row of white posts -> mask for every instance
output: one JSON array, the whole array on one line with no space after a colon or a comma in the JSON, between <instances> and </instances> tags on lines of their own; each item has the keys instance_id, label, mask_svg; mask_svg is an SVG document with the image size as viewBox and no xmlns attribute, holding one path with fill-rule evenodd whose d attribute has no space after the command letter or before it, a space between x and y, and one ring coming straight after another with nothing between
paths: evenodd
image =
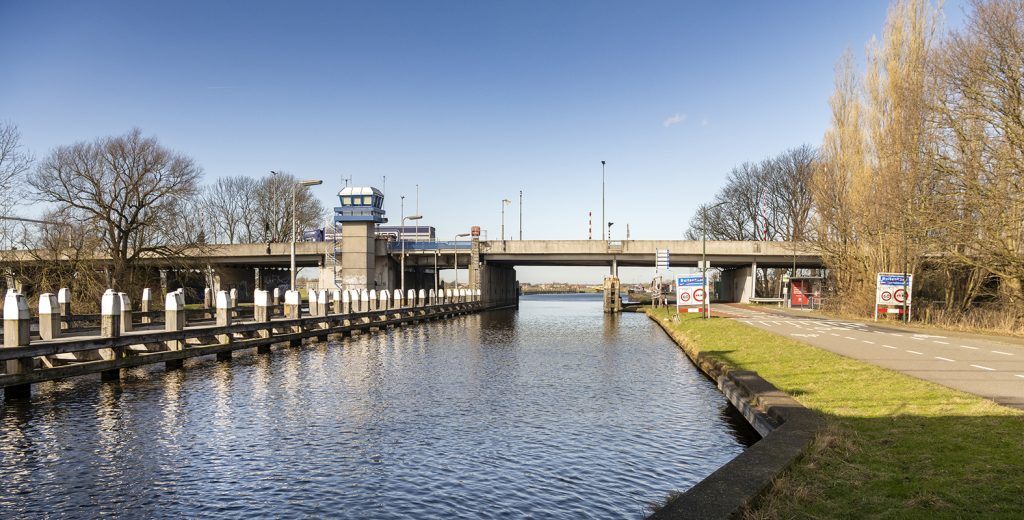
<instances>
[{"instance_id":1,"label":"row of white posts","mask_svg":"<svg viewBox=\"0 0 1024 520\"><path fill-rule=\"evenodd\" d=\"M311 316L320 316L428 306L432 305L475 302L480 300L480 291L468 289L441 289L435 294L434 290L408 290L405 296L397 289L393 291L361 290L308 291L308 308ZM29 344L31 318L25 296L10 288L5 298L4 311L4 346L21 346ZM104 337L115 337L132 330L132 303L127 294L108 289L102 296L100 335ZM57 294L45 293L39 296L38 332L41 339L49 340L61 337L61 316L70 316L71 297L69 289L63 288ZM185 323L184 291L180 289L167 294L165 301L166 330L183 330ZM237 307L237 289L218 291L215 297L216 321L218 325L231 325L232 311ZM280 304L279 289L271 291L256 290L254 301L254 319L258 322L270 321L270 308ZM284 295L284 315L288 318L300 318L302 305L299 291L288 291ZM142 294L142 311L149 311L151 291L147 287ZM150 319L144 316L141 323L149 323Z\"/></svg>"}]
</instances>

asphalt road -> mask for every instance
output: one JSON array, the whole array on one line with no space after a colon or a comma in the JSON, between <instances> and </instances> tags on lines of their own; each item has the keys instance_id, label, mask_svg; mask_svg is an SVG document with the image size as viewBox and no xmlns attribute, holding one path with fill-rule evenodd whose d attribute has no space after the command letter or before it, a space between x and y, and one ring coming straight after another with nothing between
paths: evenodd
<instances>
[{"instance_id":1,"label":"asphalt road","mask_svg":"<svg viewBox=\"0 0 1024 520\"><path fill-rule=\"evenodd\" d=\"M921 333L849 321L826 319L818 317L800 317L732 305L715 305L714 313L845 356L864 361L949 387L988 398L1006 406L1024 409L1024 346L1016 339L945 332Z\"/></svg>"}]
</instances>

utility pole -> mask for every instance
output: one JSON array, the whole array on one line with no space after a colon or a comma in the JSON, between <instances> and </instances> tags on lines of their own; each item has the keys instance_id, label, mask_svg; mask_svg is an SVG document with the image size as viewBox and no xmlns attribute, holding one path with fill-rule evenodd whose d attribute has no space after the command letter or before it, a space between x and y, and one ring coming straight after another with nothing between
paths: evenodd
<instances>
[{"instance_id":1,"label":"utility pole","mask_svg":"<svg viewBox=\"0 0 1024 520\"><path fill-rule=\"evenodd\" d=\"M522 231L523 199L523 192L521 189L519 192L519 240L523 239Z\"/></svg>"},{"instance_id":2,"label":"utility pole","mask_svg":"<svg viewBox=\"0 0 1024 520\"><path fill-rule=\"evenodd\" d=\"M602 159L601 163L602 167L602 229L607 225L609 228L609 236L610 234L610 225L606 224L605 203L605 169L606 161Z\"/></svg>"}]
</instances>

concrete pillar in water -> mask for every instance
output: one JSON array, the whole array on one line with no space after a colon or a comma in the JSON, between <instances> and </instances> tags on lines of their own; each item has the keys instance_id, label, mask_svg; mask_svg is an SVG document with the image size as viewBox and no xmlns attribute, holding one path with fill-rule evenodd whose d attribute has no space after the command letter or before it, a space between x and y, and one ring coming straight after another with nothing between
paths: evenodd
<instances>
[{"instance_id":1,"label":"concrete pillar in water","mask_svg":"<svg viewBox=\"0 0 1024 520\"><path fill-rule=\"evenodd\" d=\"M326 290L319 290L318 293L318 305L319 315L326 316L331 314L331 307L332 301L330 297L330 293Z\"/></svg>"},{"instance_id":2,"label":"concrete pillar in water","mask_svg":"<svg viewBox=\"0 0 1024 520\"><path fill-rule=\"evenodd\" d=\"M273 306L276 306L281 304L281 298L280 289L276 287L273 289L272 296L272 302Z\"/></svg>"},{"instance_id":3,"label":"concrete pillar in water","mask_svg":"<svg viewBox=\"0 0 1024 520\"><path fill-rule=\"evenodd\" d=\"M270 292L265 290L257 289L254 293L254 320L259 323L267 323L271 321L272 296ZM261 345L257 347L257 354L263 354L270 353L271 349L271 345ZM263 329L258 331L258 335L262 338L270 338L272 334L272 329Z\"/></svg>"},{"instance_id":4,"label":"concrete pillar in water","mask_svg":"<svg viewBox=\"0 0 1024 520\"><path fill-rule=\"evenodd\" d=\"M370 305L370 292L363 290L360 293L359 304L360 308L360 312L367 312L371 310Z\"/></svg>"},{"instance_id":5,"label":"concrete pillar in water","mask_svg":"<svg viewBox=\"0 0 1024 520\"><path fill-rule=\"evenodd\" d=\"M604 303L603 307L605 313L616 313L621 312L620 283L619 278L615 276L606 276L603 283Z\"/></svg>"},{"instance_id":6,"label":"concrete pillar in water","mask_svg":"<svg viewBox=\"0 0 1024 520\"><path fill-rule=\"evenodd\" d=\"M341 290L341 300L340 313L344 314L348 314L352 312L352 304L351 295L350 291L346 290Z\"/></svg>"},{"instance_id":7,"label":"concrete pillar in water","mask_svg":"<svg viewBox=\"0 0 1024 520\"><path fill-rule=\"evenodd\" d=\"M238 295L237 288L231 288L229 293L230 299L230 309L236 309L238 304Z\"/></svg>"},{"instance_id":8,"label":"concrete pillar in water","mask_svg":"<svg viewBox=\"0 0 1024 520\"><path fill-rule=\"evenodd\" d=\"M231 304L232 300L229 291L219 290L216 296L216 325L220 327L231 326L233 321L233 308ZM232 342L232 333L222 333L216 335L219 343L224 344L228 344ZM216 353L217 360L231 360L231 351Z\"/></svg>"},{"instance_id":9,"label":"concrete pillar in water","mask_svg":"<svg viewBox=\"0 0 1024 520\"><path fill-rule=\"evenodd\" d=\"M183 290L181 289L168 293L165 298L165 331L183 331L187 323L186 318L185 302ZM183 340L170 340L166 342L167 350L174 351L180 351L184 349L185 343ZM171 370L179 369L183 367L183 359L165 361L165 370Z\"/></svg>"},{"instance_id":10,"label":"concrete pillar in water","mask_svg":"<svg viewBox=\"0 0 1024 520\"><path fill-rule=\"evenodd\" d=\"M105 338L115 338L120 336L122 332L121 322L122 318L121 299L120 294L108 288L101 298L101 313L100 328L101 336ZM121 358L123 354L123 348L118 347L99 350L100 357L104 360L116 360ZM120 369L101 371L101 380L107 381L120 379Z\"/></svg>"},{"instance_id":11,"label":"concrete pillar in water","mask_svg":"<svg viewBox=\"0 0 1024 520\"><path fill-rule=\"evenodd\" d=\"M119 300L121 313L120 325L122 334L124 333L133 331L133 319L132 312L133 310L130 298L126 293L120 292L117 295Z\"/></svg>"},{"instance_id":12,"label":"concrete pillar in water","mask_svg":"<svg viewBox=\"0 0 1024 520\"><path fill-rule=\"evenodd\" d=\"M299 291L289 290L285 292L284 301L284 314L286 318L292 319L301 318L301 301Z\"/></svg>"},{"instance_id":13,"label":"concrete pillar in water","mask_svg":"<svg viewBox=\"0 0 1024 520\"><path fill-rule=\"evenodd\" d=\"M50 293L45 293L40 295L38 309L39 313L38 324L39 337L44 340L59 338L61 335L61 318L57 295Z\"/></svg>"},{"instance_id":14,"label":"concrete pillar in water","mask_svg":"<svg viewBox=\"0 0 1024 520\"><path fill-rule=\"evenodd\" d=\"M203 305L204 309L208 309L212 307L213 303L213 296L212 291L210 287L205 287L204 290Z\"/></svg>"},{"instance_id":15,"label":"concrete pillar in water","mask_svg":"<svg viewBox=\"0 0 1024 520\"><path fill-rule=\"evenodd\" d=\"M30 338L31 317L25 297L13 289L9 289L5 297L4 310L4 347L9 348L30 345ZM26 374L33 370L33 358L6 360L6 371L7 375ZM5 387L5 399L28 399L31 395L31 384L25 384Z\"/></svg>"},{"instance_id":16,"label":"concrete pillar in water","mask_svg":"<svg viewBox=\"0 0 1024 520\"><path fill-rule=\"evenodd\" d=\"M342 302L342 295L340 290L333 290L332 293L332 313L337 314L348 311L343 311Z\"/></svg>"},{"instance_id":17,"label":"concrete pillar in water","mask_svg":"<svg viewBox=\"0 0 1024 520\"><path fill-rule=\"evenodd\" d=\"M140 319L141 324L147 324L152 323L152 319L147 313L152 310L151 307L151 292L149 288L143 288L140 305L140 310L143 314Z\"/></svg>"},{"instance_id":18,"label":"concrete pillar in water","mask_svg":"<svg viewBox=\"0 0 1024 520\"><path fill-rule=\"evenodd\" d=\"M60 309L60 316L64 318L61 323L62 330L66 329L70 326L67 320L71 315L71 302L72 298L70 290L67 288L62 288L57 292L58 301L58 305Z\"/></svg>"},{"instance_id":19,"label":"concrete pillar in water","mask_svg":"<svg viewBox=\"0 0 1024 520\"><path fill-rule=\"evenodd\" d=\"M425 307L427 299L427 292L423 289L419 289L417 297L417 307Z\"/></svg>"},{"instance_id":20,"label":"concrete pillar in water","mask_svg":"<svg viewBox=\"0 0 1024 520\"><path fill-rule=\"evenodd\" d=\"M405 306L405 304L403 301L403 295L401 289L394 289L392 296L392 308L399 309Z\"/></svg>"},{"instance_id":21,"label":"concrete pillar in water","mask_svg":"<svg viewBox=\"0 0 1024 520\"><path fill-rule=\"evenodd\" d=\"M378 310L388 310L390 307L390 292L385 289L380 291L378 295L379 302L378 303Z\"/></svg>"},{"instance_id":22,"label":"concrete pillar in water","mask_svg":"<svg viewBox=\"0 0 1024 520\"><path fill-rule=\"evenodd\" d=\"M417 306L416 293L415 289L408 289L404 303L404 307L413 307Z\"/></svg>"},{"instance_id":23,"label":"concrete pillar in water","mask_svg":"<svg viewBox=\"0 0 1024 520\"><path fill-rule=\"evenodd\" d=\"M428 305L435 305L436 295L436 294L434 289L430 289L428 295Z\"/></svg>"}]
</instances>

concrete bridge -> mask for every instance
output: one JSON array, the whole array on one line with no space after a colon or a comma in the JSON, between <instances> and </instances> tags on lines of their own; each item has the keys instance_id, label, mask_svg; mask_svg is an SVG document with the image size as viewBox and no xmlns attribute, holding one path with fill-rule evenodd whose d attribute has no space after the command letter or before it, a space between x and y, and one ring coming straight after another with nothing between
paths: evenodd
<instances>
[{"instance_id":1,"label":"concrete bridge","mask_svg":"<svg viewBox=\"0 0 1024 520\"><path fill-rule=\"evenodd\" d=\"M654 267L656 250L669 250L672 268L697 267L705 247L701 241L671 240L528 240L484 241L475 239L456 242L405 242L406 289L434 289L438 271L457 267L467 271L459 276L462 286L482 290L485 300L504 300L516 290L514 267L519 266L608 266L610 275L617 275L619 267ZM207 286L214 290L237 288L244 295L255 289L285 282L290 261L290 243L211 245L190 252L183 258L152 258L141 261L155 270L195 270L207 273ZM316 269L320 287L330 289L396 288L400 286L403 243L382 238L371 239L364 251L348 254L344 242L301 242L296 244L296 266ZM712 267L722 269L722 300L745 302L754 295L754 278L757 268L823 268L820 256L806 242L706 241L706 257ZM357 286L346 282L346 272L356 270L363 276ZM23 251L17 259L28 265L39 261L38 256Z\"/></svg>"}]
</instances>

